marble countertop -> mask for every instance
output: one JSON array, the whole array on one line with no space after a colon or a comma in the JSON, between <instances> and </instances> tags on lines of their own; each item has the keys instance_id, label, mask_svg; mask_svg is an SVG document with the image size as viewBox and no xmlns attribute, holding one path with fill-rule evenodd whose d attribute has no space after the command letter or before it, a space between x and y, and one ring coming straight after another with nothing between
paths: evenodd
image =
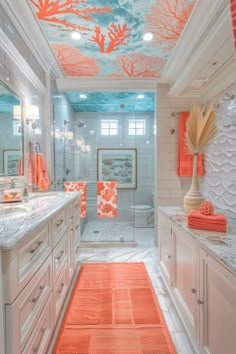
<instances>
[{"instance_id":1,"label":"marble countertop","mask_svg":"<svg viewBox=\"0 0 236 354\"><path fill-rule=\"evenodd\" d=\"M165 214L173 221L182 229L190 235L195 241L199 243L201 247L215 258L219 260L232 272L236 275L236 220L234 219L227 218L227 232L219 232L203 230L196 229L192 229L188 228L186 223L187 217L186 213L182 207L159 207L159 209Z\"/></svg>"},{"instance_id":2,"label":"marble countertop","mask_svg":"<svg viewBox=\"0 0 236 354\"><path fill-rule=\"evenodd\" d=\"M11 249L13 247L30 233L47 222L50 218L66 205L80 196L79 192L51 192L47 193L34 193L30 194L26 201L11 203L0 203L0 247L6 249Z\"/></svg>"}]
</instances>

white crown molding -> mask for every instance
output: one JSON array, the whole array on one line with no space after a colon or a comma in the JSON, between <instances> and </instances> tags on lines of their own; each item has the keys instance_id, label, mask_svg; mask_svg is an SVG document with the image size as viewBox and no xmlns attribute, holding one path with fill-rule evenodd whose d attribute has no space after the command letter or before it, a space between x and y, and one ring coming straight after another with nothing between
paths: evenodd
<instances>
[{"instance_id":1,"label":"white crown molding","mask_svg":"<svg viewBox=\"0 0 236 354\"><path fill-rule=\"evenodd\" d=\"M180 72L185 68L186 64L190 62L197 52L205 40L208 33L214 30L216 22L225 10L229 12L229 5L228 0L214 0L214 6L212 1L206 0L198 0L198 1L180 37L177 42L175 47L162 73L161 78L165 81L169 82L173 82L180 76Z\"/></svg>"},{"instance_id":2,"label":"white crown molding","mask_svg":"<svg viewBox=\"0 0 236 354\"><path fill-rule=\"evenodd\" d=\"M232 84L236 82L236 62L235 57L232 57L224 67L218 71L216 76L212 78L208 85L201 90L201 100L203 101L207 101L211 99L217 95Z\"/></svg>"},{"instance_id":3,"label":"white crown molding","mask_svg":"<svg viewBox=\"0 0 236 354\"><path fill-rule=\"evenodd\" d=\"M23 1L15 0L0 0L2 5L5 10L21 36L40 65L45 72L51 71L55 78L64 77L64 75L44 34L39 24L35 18L33 11L27 0Z\"/></svg>"},{"instance_id":4,"label":"white crown molding","mask_svg":"<svg viewBox=\"0 0 236 354\"><path fill-rule=\"evenodd\" d=\"M6 35L2 30L0 27L0 46L9 56L14 62L16 65L23 73L32 84L38 89L39 89L41 93L46 94L46 87L45 87L29 65L15 47Z\"/></svg>"},{"instance_id":5,"label":"white crown molding","mask_svg":"<svg viewBox=\"0 0 236 354\"><path fill-rule=\"evenodd\" d=\"M84 79L78 78L70 78L66 79L59 79L56 81L57 85L57 89L60 91L83 90L92 91L111 91L109 90L118 91L122 90L129 91L155 91L157 88L157 84L158 84L157 80L147 80L129 79L95 78L88 78Z\"/></svg>"},{"instance_id":6,"label":"white crown molding","mask_svg":"<svg viewBox=\"0 0 236 354\"><path fill-rule=\"evenodd\" d=\"M226 26L230 27L230 16L228 8L225 7L224 9L212 25L207 31L204 36L204 39L201 39L198 44L197 47L193 48L193 51L179 73L172 85L169 92L169 95L174 96L180 96L196 76L198 71L199 66L205 65L205 58L212 56L211 50L213 41L217 38L223 33L225 33Z\"/></svg>"}]
</instances>

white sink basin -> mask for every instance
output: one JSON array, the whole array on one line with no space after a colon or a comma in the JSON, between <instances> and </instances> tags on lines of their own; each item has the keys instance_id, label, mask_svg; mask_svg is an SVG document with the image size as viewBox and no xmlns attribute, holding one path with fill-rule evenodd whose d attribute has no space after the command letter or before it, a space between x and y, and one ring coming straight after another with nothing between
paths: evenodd
<instances>
[{"instance_id":1,"label":"white sink basin","mask_svg":"<svg viewBox=\"0 0 236 354\"><path fill-rule=\"evenodd\" d=\"M2 209L0 206L0 217L3 218L1 217L15 216L19 216L24 215L30 212L31 210L31 208L28 208L24 206L4 206Z\"/></svg>"}]
</instances>

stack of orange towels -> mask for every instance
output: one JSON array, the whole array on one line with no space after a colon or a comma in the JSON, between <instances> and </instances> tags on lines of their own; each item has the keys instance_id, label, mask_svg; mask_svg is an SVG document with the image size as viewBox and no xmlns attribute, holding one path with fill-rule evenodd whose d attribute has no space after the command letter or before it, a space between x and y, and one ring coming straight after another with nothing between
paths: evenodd
<instances>
[{"instance_id":1,"label":"stack of orange towels","mask_svg":"<svg viewBox=\"0 0 236 354\"><path fill-rule=\"evenodd\" d=\"M225 215L221 214L203 215L200 211L194 210L193 210L189 212L187 219L187 226L190 228L208 230L222 232L226 232L227 222Z\"/></svg>"}]
</instances>

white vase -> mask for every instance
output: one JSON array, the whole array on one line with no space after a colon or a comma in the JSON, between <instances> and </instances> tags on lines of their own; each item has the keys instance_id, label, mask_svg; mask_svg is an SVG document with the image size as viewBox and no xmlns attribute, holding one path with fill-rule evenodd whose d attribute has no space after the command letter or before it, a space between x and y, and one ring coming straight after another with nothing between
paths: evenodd
<instances>
[{"instance_id":1,"label":"white vase","mask_svg":"<svg viewBox=\"0 0 236 354\"><path fill-rule=\"evenodd\" d=\"M199 210L200 203L204 201L204 199L201 193L200 192L198 180L197 170L198 168L198 154L194 154L193 165L192 182L189 190L185 196L184 199L184 205L183 205L186 212L188 212L191 210Z\"/></svg>"}]
</instances>

